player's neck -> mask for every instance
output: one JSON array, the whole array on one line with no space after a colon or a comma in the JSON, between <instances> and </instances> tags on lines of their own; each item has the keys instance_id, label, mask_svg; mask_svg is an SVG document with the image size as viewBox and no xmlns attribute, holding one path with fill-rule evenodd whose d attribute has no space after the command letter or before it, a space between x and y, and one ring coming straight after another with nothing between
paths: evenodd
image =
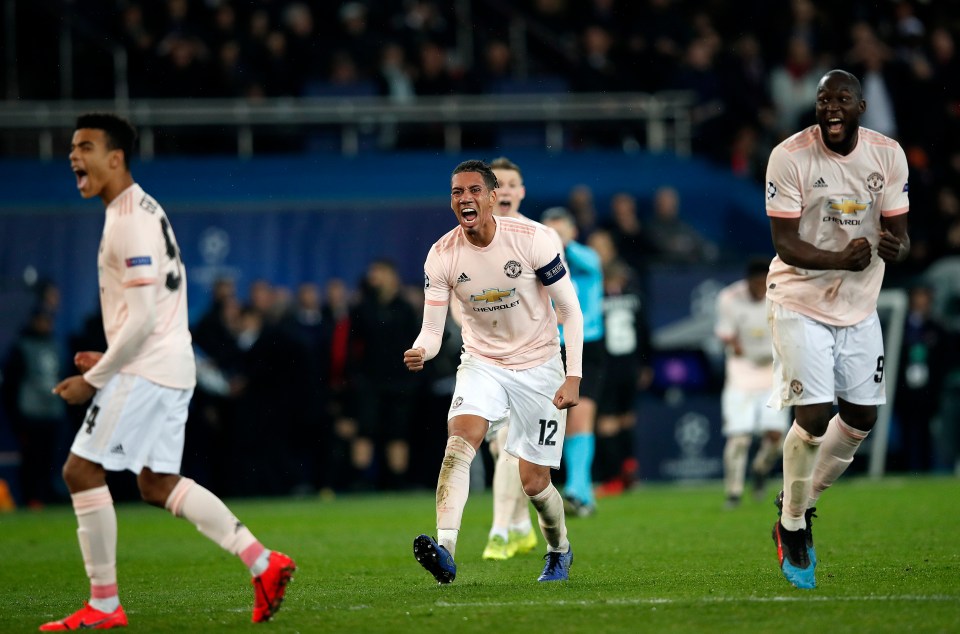
<instances>
[{"instance_id":1,"label":"player's neck","mask_svg":"<svg viewBox=\"0 0 960 634\"><path fill-rule=\"evenodd\" d=\"M100 196L105 206L109 206L120 194L134 184L131 172L126 172L121 176L119 176L108 183L104 187L101 191Z\"/></svg>"},{"instance_id":2,"label":"player's neck","mask_svg":"<svg viewBox=\"0 0 960 634\"><path fill-rule=\"evenodd\" d=\"M491 243L495 236L497 229L497 216L491 214L489 222L485 222L473 232L463 231L466 240L478 248L485 248Z\"/></svg>"},{"instance_id":3,"label":"player's neck","mask_svg":"<svg viewBox=\"0 0 960 634\"><path fill-rule=\"evenodd\" d=\"M848 156L856 149L859 139L859 126L856 126L851 132L840 144L831 144L824 141L828 149L842 156Z\"/></svg>"}]
</instances>

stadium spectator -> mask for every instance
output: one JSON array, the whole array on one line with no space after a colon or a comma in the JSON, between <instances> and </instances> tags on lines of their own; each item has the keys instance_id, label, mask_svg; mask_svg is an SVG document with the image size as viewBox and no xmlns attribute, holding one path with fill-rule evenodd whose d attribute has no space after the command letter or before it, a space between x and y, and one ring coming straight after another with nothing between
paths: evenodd
<instances>
[{"instance_id":1,"label":"stadium spectator","mask_svg":"<svg viewBox=\"0 0 960 634\"><path fill-rule=\"evenodd\" d=\"M640 277L636 281L643 284L646 276L650 254L653 248L637 212L636 198L633 194L626 192L618 192L611 198L608 222L606 226L613 241L616 254Z\"/></svg>"},{"instance_id":2,"label":"stadium spectator","mask_svg":"<svg viewBox=\"0 0 960 634\"><path fill-rule=\"evenodd\" d=\"M680 201L678 191L670 186L662 186L654 193L653 208L653 215L647 225L648 243L656 249L654 257L657 261L667 263L706 263L716 260L718 253L717 247L705 238L692 226L680 219Z\"/></svg>"},{"instance_id":3,"label":"stadium spectator","mask_svg":"<svg viewBox=\"0 0 960 634\"><path fill-rule=\"evenodd\" d=\"M928 472L933 465L933 454L931 424L935 416L939 413L942 390L954 352L952 338L944 327L933 315L933 293L931 288L917 284L909 291L909 310L904 329L897 382L896 398L894 405L901 433L902 443L900 468L912 472Z\"/></svg>"},{"instance_id":4,"label":"stadium spectator","mask_svg":"<svg viewBox=\"0 0 960 634\"><path fill-rule=\"evenodd\" d=\"M1 400L19 445L20 459L19 477L22 499L29 508L38 509L58 499L54 484L57 466L65 456L57 454L66 433L66 409L62 400L50 392L51 386L56 385L66 374L63 367L64 353L54 331L55 316L50 307L38 305L33 311L23 329L12 343L3 365L0 384Z\"/></svg>"},{"instance_id":5,"label":"stadium spectator","mask_svg":"<svg viewBox=\"0 0 960 634\"><path fill-rule=\"evenodd\" d=\"M375 488L403 489L408 487L410 429L420 377L407 373L400 361L408 341L414 337L418 329L418 318L413 307L402 295L402 283L395 265L387 260L376 260L369 265L363 283L361 297L351 316L354 362L354 372L351 378L352 388L356 396L354 407L358 428L354 449L360 476L371 490Z\"/></svg>"},{"instance_id":6,"label":"stadium spectator","mask_svg":"<svg viewBox=\"0 0 960 634\"><path fill-rule=\"evenodd\" d=\"M776 131L777 140L783 139L799 126L807 125L811 119L811 104L815 101L817 85L823 70L819 65L807 39L798 35L788 41L786 58L783 64L772 69L769 76L771 98L777 112Z\"/></svg>"}]
</instances>

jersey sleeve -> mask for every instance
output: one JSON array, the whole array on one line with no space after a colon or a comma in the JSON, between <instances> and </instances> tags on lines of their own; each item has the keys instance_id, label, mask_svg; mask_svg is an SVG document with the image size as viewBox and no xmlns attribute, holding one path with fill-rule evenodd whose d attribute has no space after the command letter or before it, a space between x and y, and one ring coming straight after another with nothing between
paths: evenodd
<instances>
[{"instance_id":1,"label":"jersey sleeve","mask_svg":"<svg viewBox=\"0 0 960 634\"><path fill-rule=\"evenodd\" d=\"M909 190L908 175L909 168L905 154L899 144L893 154L893 164L888 175L887 190L883 197L883 206L880 214L885 217L906 213L909 209L908 190Z\"/></svg>"},{"instance_id":2,"label":"jersey sleeve","mask_svg":"<svg viewBox=\"0 0 960 634\"><path fill-rule=\"evenodd\" d=\"M425 306L447 306L450 300L451 286L450 281L447 277L443 259L435 244L428 253L424 266L424 292Z\"/></svg>"},{"instance_id":3,"label":"jersey sleeve","mask_svg":"<svg viewBox=\"0 0 960 634\"><path fill-rule=\"evenodd\" d=\"M566 266L562 257L562 252L557 252L556 242L546 228L542 229L538 227L531 245L530 259L537 276L544 286L550 286L564 277L567 273ZM553 236L557 235L554 230Z\"/></svg>"},{"instance_id":4,"label":"jersey sleeve","mask_svg":"<svg viewBox=\"0 0 960 634\"><path fill-rule=\"evenodd\" d=\"M771 153L766 174L766 210L767 216L785 218L796 218L800 216L803 204L802 193L800 189L800 181L796 173L796 166L789 153L784 148L777 146Z\"/></svg>"},{"instance_id":5,"label":"jersey sleeve","mask_svg":"<svg viewBox=\"0 0 960 634\"><path fill-rule=\"evenodd\" d=\"M160 254L158 250L159 239L162 234L161 223L156 223L156 227L151 227L151 217L141 216L136 211L131 214L119 217L114 228L112 249L122 264L123 270L122 282L124 287L140 286L154 283L160 275Z\"/></svg>"}]
</instances>

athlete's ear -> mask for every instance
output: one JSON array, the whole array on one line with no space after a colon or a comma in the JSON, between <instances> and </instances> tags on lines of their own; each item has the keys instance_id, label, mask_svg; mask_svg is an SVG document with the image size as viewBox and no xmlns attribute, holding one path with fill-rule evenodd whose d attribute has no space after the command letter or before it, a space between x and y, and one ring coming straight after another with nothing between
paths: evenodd
<instances>
[{"instance_id":1,"label":"athlete's ear","mask_svg":"<svg viewBox=\"0 0 960 634\"><path fill-rule=\"evenodd\" d=\"M108 164L111 169L116 169L124 164L124 154L123 150L119 149L115 149L110 151L108 159Z\"/></svg>"}]
</instances>

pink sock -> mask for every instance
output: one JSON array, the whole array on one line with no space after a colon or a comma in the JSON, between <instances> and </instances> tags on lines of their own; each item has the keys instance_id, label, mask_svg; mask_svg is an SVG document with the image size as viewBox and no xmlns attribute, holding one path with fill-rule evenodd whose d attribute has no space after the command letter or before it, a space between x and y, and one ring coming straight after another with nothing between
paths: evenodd
<instances>
[{"instance_id":1,"label":"pink sock","mask_svg":"<svg viewBox=\"0 0 960 634\"><path fill-rule=\"evenodd\" d=\"M824 437L814 471L812 489L809 497L808 506L812 506L816 503L823 491L830 487L851 464L856 451L869 432L856 429L846 424L837 413L830 421Z\"/></svg>"}]
</instances>

